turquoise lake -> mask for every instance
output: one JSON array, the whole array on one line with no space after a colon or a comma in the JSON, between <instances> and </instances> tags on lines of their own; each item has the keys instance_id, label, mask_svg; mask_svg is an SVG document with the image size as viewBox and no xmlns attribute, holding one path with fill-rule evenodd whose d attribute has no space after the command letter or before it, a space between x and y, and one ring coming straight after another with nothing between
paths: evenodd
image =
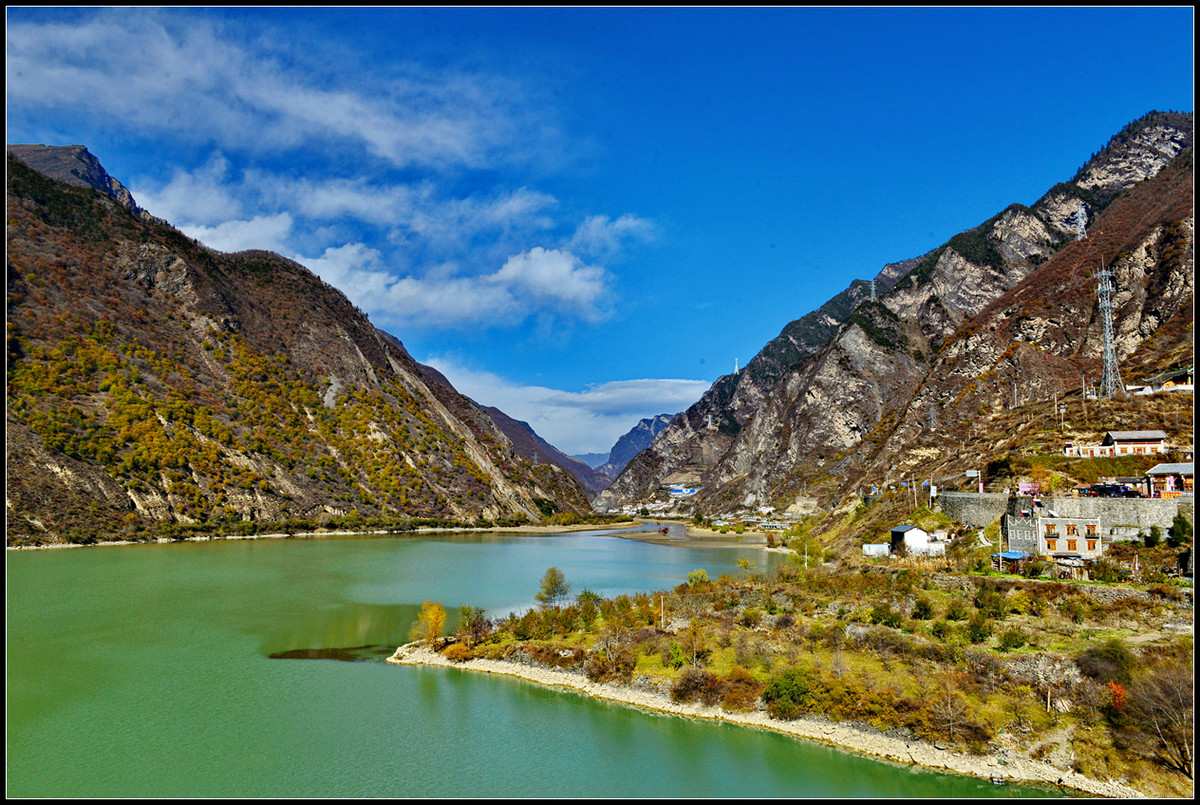
<instances>
[{"instance_id":1,"label":"turquoise lake","mask_svg":"<svg viewBox=\"0 0 1200 805\"><path fill-rule=\"evenodd\" d=\"M669 589L699 567L712 576L739 572L737 560L748 557L757 572L780 559L755 549L662 546L622 538L608 530L547 537L467 534L210 542L7 552L7 796L16 797L928 797L1045 796L1053 792L925 771L873 760L767 731L657 714L516 680L451 669L392 666L383 658L404 641L422 601L435 599L453 613L461 605L482 606L493 616L531 608L542 575L550 565L563 570L575 593L587 588L604 595Z\"/></svg>"}]
</instances>

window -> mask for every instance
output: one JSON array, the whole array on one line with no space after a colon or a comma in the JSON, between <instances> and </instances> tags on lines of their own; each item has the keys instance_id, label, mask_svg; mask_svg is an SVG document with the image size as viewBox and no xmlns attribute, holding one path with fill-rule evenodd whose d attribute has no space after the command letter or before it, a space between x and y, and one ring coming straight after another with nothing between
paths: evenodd
<instances>
[{"instance_id":1,"label":"window","mask_svg":"<svg viewBox=\"0 0 1200 805\"><path fill-rule=\"evenodd\" d=\"M1077 536L1077 526L1073 524L1068 524L1066 527L1066 534L1069 536Z\"/></svg>"},{"instance_id":2,"label":"window","mask_svg":"<svg viewBox=\"0 0 1200 805\"><path fill-rule=\"evenodd\" d=\"M1096 548L1097 541L1093 539L1087 539L1087 550L1090 552L1095 552Z\"/></svg>"},{"instance_id":3,"label":"window","mask_svg":"<svg viewBox=\"0 0 1200 805\"><path fill-rule=\"evenodd\" d=\"M1067 550L1073 552L1077 550L1077 540L1071 539L1067 539Z\"/></svg>"},{"instance_id":4,"label":"window","mask_svg":"<svg viewBox=\"0 0 1200 805\"><path fill-rule=\"evenodd\" d=\"M1057 534L1057 526L1054 524L1045 524L1045 532L1048 537Z\"/></svg>"},{"instance_id":5,"label":"window","mask_svg":"<svg viewBox=\"0 0 1200 805\"><path fill-rule=\"evenodd\" d=\"M1056 544L1057 540L1052 538L1047 538L1046 541L1048 551L1052 551L1056 550Z\"/></svg>"},{"instance_id":6,"label":"window","mask_svg":"<svg viewBox=\"0 0 1200 805\"><path fill-rule=\"evenodd\" d=\"M1094 537L1096 534L1097 525L1088 524L1086 527L1086 533L1088 537Z\"/></svg>"}]
</instances>

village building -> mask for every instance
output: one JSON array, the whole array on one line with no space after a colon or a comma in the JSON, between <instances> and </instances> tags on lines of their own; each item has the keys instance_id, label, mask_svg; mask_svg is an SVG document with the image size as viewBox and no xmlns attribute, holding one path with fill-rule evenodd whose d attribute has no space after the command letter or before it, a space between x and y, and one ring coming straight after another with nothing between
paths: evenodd
<instances>
[{"instance_id":1,"label":"village building","mask_svg":"<svg viewBox=\"0 0 1200 805\"><path fill-rule=\"evenodd\" d=\"M1176 497L1184 493L1194 493L1193 480L1193 462L1184 463L1160 463L1146 472L1145 480L1147 493L1149 497L1161 498L1166 497Z\"/></svg>"},{"instance_id":2,"label":"village building","mask_svg":"<svg viewBox=\"0 0 1200 805\"><path fill-rule=\"evenodd\" d=\"M897 526L891 529L890 536L890 546L892 554L905 553L910 556L941 556L945 554L946 542L918 527L906 524Z\"/></svg>"},{"instance_id":3,"label":"village building","mask_svg":"<svg viewBox=\"0 0 1200 805\"><path fill-rule=\"evenodd\" d=\"M1138 431L1108 431L1099 445L1075 445L1069 441L1064 447L1064 455L1077 456L1090 458L1129 455L1147 455L1167 452L1167 434L1160 430L1140 430Z\"/></svg>"},{"instance_id":4,"label":"village building","mask_svg":"<svg viewBox=\"0 0 1200 805\"><path fill-rule=\"evenodd\" d=\"M1100 557L1104 551L1099 518L1044 516L1037 506L1030 509L1021 509L1015 515L1011 512L1005 514L1002 521L1003 533L1008 551L1022 552L1035 556L1048 557L1055 560L1074 558L1089 560Z\"/></svg>"},{"instance_id":5,"label":"village building","mask_svg":"<svg viewBox=\"0 0 1200 805\"><path fill-rule=\"evenodd\" d=\"M1193 366L1168 371L1144 380L1144 385L1141 394L1150 394L1162 392L1185 391L1194 391L1194 381Z\"/></svg>"}]
</instances>

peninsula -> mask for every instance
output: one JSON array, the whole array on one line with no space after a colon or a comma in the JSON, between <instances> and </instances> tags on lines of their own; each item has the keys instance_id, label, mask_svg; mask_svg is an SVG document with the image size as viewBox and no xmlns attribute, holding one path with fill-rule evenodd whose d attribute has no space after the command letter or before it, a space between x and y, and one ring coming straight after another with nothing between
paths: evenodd
<instances>
[{"instance_id":1,"label":"peninsula","mask_svg":"<svg viewBox=\"0 0 1200 805\"><path fill-rule=\"evenodd\" d=\"M471 607L460 608L453 634L442 636L446 613L438 602L426 602L411 637L387 660L394 664L438 665L506 675L664 713L718 719L824 742L881 759L1005 782L1058 786L1109 798L1192 796L1191 706L1192 590L1165 585L1064 583L991 572L949 572L950 568L914 560L899 568L805 569L789 562L767 577L747 575L709 580L701 569L673 590L604 599L586 589L568 601L569 584L554 567L543 577L539 608L493 620Z\"/></svg>"}]
</instances>

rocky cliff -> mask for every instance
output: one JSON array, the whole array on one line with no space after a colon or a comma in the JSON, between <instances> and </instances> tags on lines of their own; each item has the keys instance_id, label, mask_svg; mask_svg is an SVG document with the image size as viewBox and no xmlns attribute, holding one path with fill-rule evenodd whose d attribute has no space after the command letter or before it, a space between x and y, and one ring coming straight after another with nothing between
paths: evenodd
<instances>
[{"instance_id":1,"label":"rocky cliff","mask_svg":"<svg viewBox=\"0 0 1200 805\"><path fill-rule=\"evenodd\" d=\"M156 533L164 524L227 527L234 523L379 517L540 521L544 511L591 512L575 479L553 465L529 462L481 409L413 360L400 342L378 330L340 293L294 262L268 252L217 253L205 248L114 194L82 148L76 183L58 182L26 166L39 163L35 146L8 160L8 244L7 527L9 540L89 540ZM64 151L45 155L62 171Z\"/></svg>"},{"instance_id":2,"label":"rocky cliff","mask_svg":"<svg viewBox=\"0 0 1200 805\"><path fill-rule=\"evenodd\" d=\"M1191 115L1153 113L1125 128L1069 181L1054 187L1031 207L1015 204L924 256L887 267L877 277L877 302L869 302L862 282L787 328L739 375L721 378L700 402L678 417L596 502L601 507L654 498L663 482L682 481L704 488L691 502L699 510L718 513L749 505L802 506L813 488L821 490L823 504L833 505L862 484L877 484L950 465L984 410L1003 403L1003 395L1045 400L1079 385L1082 374L1099 375L1100 345L1094 274L1103 264L1116 270L1118 290L1114 300L1120 358L1137 365L1139 345L1163 332L1190 343L1192 280ZM999 446L978 444L977 462Z\"/></svg>"}]
</instances>

